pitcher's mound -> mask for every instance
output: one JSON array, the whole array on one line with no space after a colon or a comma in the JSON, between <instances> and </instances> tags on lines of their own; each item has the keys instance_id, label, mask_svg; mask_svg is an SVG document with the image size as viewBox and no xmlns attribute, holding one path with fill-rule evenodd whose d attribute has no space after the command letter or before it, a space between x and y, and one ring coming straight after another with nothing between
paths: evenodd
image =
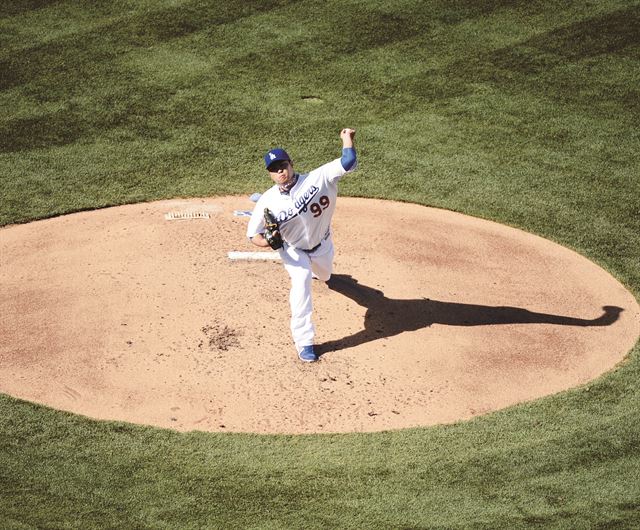
<instances>
[{"instance_id":1,"label":"pitcher's mound","mask_svg":"<svg viewBox=\"0 0 640 530\"><path fill-rule=\"evenodd\" d=\"M233 213L254 207L246 197L229 197L200 200L155 202L75 214L0 230L0 371L0 392L96 418L122 420L183 430L291 433L374 431L457 421L587 382L617 364L633 346L640 332L640 308L632 295L608 273L576 253L541 238L508 227L446 211L386 201L340 198L334 220L335 274L329 284L313 282L318 350L323 354L319 363L303 364L298 360L289 334L288 278L280 262L231 260L227 253L257 251L245 238L247 218Z\"/></svg>"}]
</instances>

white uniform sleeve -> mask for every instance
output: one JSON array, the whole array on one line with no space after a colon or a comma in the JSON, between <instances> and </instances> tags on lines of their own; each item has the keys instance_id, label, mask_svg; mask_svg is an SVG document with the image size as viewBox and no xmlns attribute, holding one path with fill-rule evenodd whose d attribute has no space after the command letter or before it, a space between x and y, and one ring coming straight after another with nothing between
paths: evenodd
<instances>
[{"instance_id":1,"label":"white uniform sleeve","mask_svg":"<svg viewBox=\"0 0 640 530\"><path fill-rule=\"evenodd\" d=\"M325 180L329 182L333 182L338 180L347 173L352 171L356 168L357 164L356 164L348 171L345 170L342 165L340 159L336 159L331 162L327 163L311 172L314 176L318 176Z\"/></svg>"},{"instance_id":2,"label":"white uniform sleeve","mask_svg":"<svg viewBox=\"0 0 640 530\"><path fill-rule=\"evenodd\" d=\"M247 237L250 239L259 234L264 233L265 229L264 218L264 202L260 198L255 206L249 221L247 231Z\"/></svg>"}]
</instances>

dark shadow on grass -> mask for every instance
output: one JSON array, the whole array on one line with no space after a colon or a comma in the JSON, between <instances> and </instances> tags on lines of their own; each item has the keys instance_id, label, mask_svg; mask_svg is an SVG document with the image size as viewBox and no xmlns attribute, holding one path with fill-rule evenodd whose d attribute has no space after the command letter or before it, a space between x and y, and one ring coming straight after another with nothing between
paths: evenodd
<instances>
[{"instance_id":1,"label":"dark shadow on grass","mask_svg":"<svg viewBox=\"0 0 640 530\"><path fill-rule=\"evenodd\" d=\"M549 74L557 68L565 69L602 56L609 56L613 59L631 56L640 32L640 6L630 6L609 13L605 13L558 27L504 47L495 49L482 48L460 57L441 69L423 71L404 78L402 82L402 89L427 102L434 102L467 95L476 92L478 83L487 83L500 87L507 87L527 93L543 91L545 96L564 101L576 98L581 101L583 97L578 89L585 80L579 77ZM638 112L638 92L632 85L613 90L607 84L596 94L590 94L590 98L619 102L623 107ZM590 79L590 83L599 83L598 79Z\"/></svg>"},{"instance_id":2,"label":"dark shadow on grass","mask_svg":"<svg viewBox=\"0 0 640 530\"><path fill-rule=\"evenodd\" d=\"M436 324L455 326L473 326L511 324L548 324L585 327L598 326L608 326L617 321L623 309L616 306L604 306L602 315L594 319L584 319L565 316L533 312L522 308L505 306L489 306L432 300L426 298L405 300L387 298L382 291L360 284L350 276L338 274L331 277L327 284L329 288L351 299L367 309L364 319L364 329L354 334L341 339L324 343L317 346L319 355L332 351L353 347L378 339L394 336L403 332L418 330Z\"/></svg>"},{"instance_id":3,"label":"dark shadow on grass","mask_svg":"<svg viewBox=\"0 0 640 530\"><path fill-rule=\"evenodd\" d=\"M0 18L16 16L26 12L42 9L59 3L59 0L3 0L0 6Z\"/></svg>"}]
</instances>

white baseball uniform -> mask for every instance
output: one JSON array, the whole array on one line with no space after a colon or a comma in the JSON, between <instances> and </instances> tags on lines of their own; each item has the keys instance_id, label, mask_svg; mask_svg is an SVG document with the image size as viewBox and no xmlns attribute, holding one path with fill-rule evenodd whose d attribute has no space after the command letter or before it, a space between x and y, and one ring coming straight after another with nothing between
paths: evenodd
<instances>
[{"instance_id":1,"label":"white baseball uniform","mask_svg":"<svg viewBox=\"0 0 640 530\"><path fill-rule=\"evenodd\" d=\"M304 346L313 345L315 330L312 320L312 305L311 292L312 274L327 282L332 272L334 249L331 234L331 221L335 208L338 191L338 182L343 175L354 170L356 165L348 171L343 168L339 158L305 174L297 174L297 182L288 193L282 193L276 185L267 190L257 202L248 225L247 236L251 238L264 232L264 209L269 208L277 218L284 245L279 251L285 268L291 279L290 303L291 309L291 331L296 348L300 351Z\"/></svg>"}]
</instances>

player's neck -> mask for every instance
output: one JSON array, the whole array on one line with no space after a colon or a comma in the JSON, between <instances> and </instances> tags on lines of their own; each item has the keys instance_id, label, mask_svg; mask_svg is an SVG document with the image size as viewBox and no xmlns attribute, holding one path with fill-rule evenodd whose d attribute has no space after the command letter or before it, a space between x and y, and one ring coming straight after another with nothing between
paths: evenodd
<instances>
[{"instance_id":1,"label":"player's neck","mask_svg":"<svg viewBox=\"0 0 640 530\"><path fill-rule=\"evenodd\" d=\"M281 194L289 194L290 190L294 187L298 180L298 178L299 174L295 173L289 182L283 184L278 186L278 188Z\"/></svg>"}]
</instances>

